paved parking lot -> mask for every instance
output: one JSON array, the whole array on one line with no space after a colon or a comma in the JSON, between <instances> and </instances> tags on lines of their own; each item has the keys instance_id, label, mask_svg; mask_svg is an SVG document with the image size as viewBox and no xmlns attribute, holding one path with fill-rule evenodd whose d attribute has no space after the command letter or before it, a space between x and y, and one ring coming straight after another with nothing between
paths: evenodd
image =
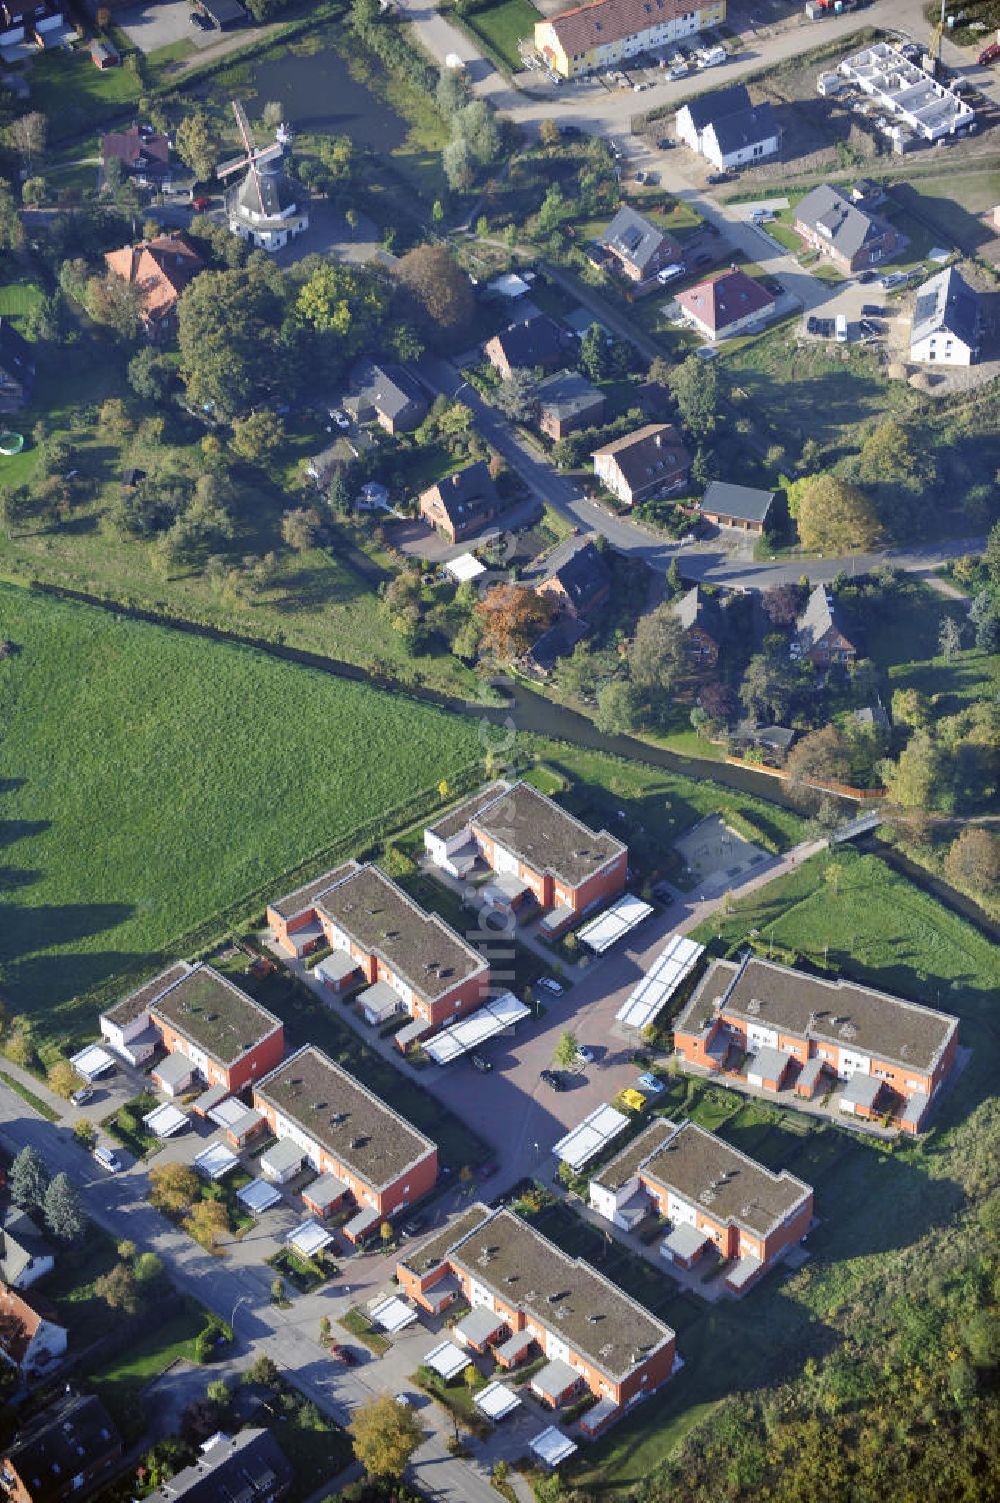
<instances>
[{"instance_id":1,"label":"paved parking lot","mask_svg":"<svg viewBox=\"0 0 1000 1503\"><path fill-rule=\"evenodd\" d=\"M142 0L142 3L130 6L117 13L116 22L131 40L145 55L184 39L189 39L196 47L203 48L218 42L220 34L213 28L204 30L190 23L191 7L187 0Z\"/></svg>"}]
</instances>

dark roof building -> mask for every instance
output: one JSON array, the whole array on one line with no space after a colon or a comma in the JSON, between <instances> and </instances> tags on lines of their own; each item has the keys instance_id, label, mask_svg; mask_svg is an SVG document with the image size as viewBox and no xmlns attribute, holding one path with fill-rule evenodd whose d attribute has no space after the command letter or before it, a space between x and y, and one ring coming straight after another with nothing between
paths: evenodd
<instances>
[{"instance_id":1,"label":"dark roof building","mask_svg":"<svg viewBox=\"0 0 1000 1503\"><path fill-rule=\"evenodd\" d=\"M360 363L352 373L352 383L356 389L356 394L345 402L345 408L353 409L362 422L373 415L385 430L392 434L409 431L417 427L426 415L428 406L423 390L415 379L402 367L397 364L369 362Z\"/></svg>"},{"instance_id":2,"label":"dark roof building","mask_svg":"<svg viewBox=\"0 0 1000 1503\"><path fill-rule=\"evenodd\" d=\"M67 1396L21 1428L3 1458L1 1479L6 1495L17 1503L58 1503L87 1494L115 1471L125 1449L113 1421L98 1398L92 1396Z\"/></svg>"},{"instance_id":3,"label":"dark roof building","mask_svg":"<svg viewBox=\"0 0 1000 1503\"><path fill-rule=\"evenodd\" d=\"M513 369L531 369L554 370L563 364L566 354L568 337L556 322L546 314L538 313L512 324L489 340L484 347L484 353L504 378L508 378Z\"/></svg>"},{"instance_id":4,"label":"dark roof building","mask_svg":"<svg viewBox=\"0 0 1000 1503\"><path fill-rule=\"evenodd\" d=\"M614 216L599 242L615 259L629 278L638 283L654 281L658 271L668 264L682 261L681 249L676 240L630 206L623 205Z\"/></svg>"},{"instance_id":5,"label":"dark roof building","mask_svg":"<svg viewBox=\"0 0 1000 1503\"><path fill-rule=\"evenodd\" d=\"M711 481L702 499L701 508L704 517L717 525L737 528L741 530L759 533L763 532L774 498L774 492L747 487L720 481Z\"/></svg>"},{"instance_id":6,"label":"dark roof building","mask_svg":"<svg viewBox=\"0 0 1000 1503\"><path fill-rule=\"evenodd\" d=\"M267 1430L247 1428L232 1438L219 1433L203 1444L197 1461L163 1483L152 1496L156 1503L275 1503L288 1495L293 1481L292 1468L273 1436Z\"/></svg>"},{"instance_id":7,"label":"dark roof building","mask_svg":"<svg viewBox=\"0 0 1000 1503\"><path fill-rule=\"evenodd\" d=\"M673 609L684 635L685 651L690 661L697 667L702 669L714 667L718 660L724 629L720 611L716 600L708 596L696 585L676 600Z\"/></svg>"},{"instance_id":8,"label":"dark roof building","mask_svg":"<svg viewBox=\"0 0 1000 1503\"><path fill-rule=\"evenodd\" d=\"M686 103L678 112L678 135L688 127L698 134L711 124L731 115L751 109L750 97L745 84L735 84L702 95Z\"/></svg>"},{"instance_id":9,"label":"dark roof building","mask_svg":"<svg viewBox=\"0 0 1000 1503\"><path fill-rule=\"evenodd\" d=\"M170 144L167 137L151 129L134 124L127 131L108 133L101 138L101 159L105 165L112 160L120 161L124 173L150 181L161 182L171 176L170 157Z\"/></svg>"},{"instance_id":10,"label":"dark roof building","mask_svg":"<svg viewBox=\"0 0 1000 1503\"><path fill-rule=\"evenodd\" d=\"M582 616L602 605L610 593L611 575L607 563L592 538L570 538L557 546L547 560L543 577L535 588L538 593L555 594L573 615Z\"/></svg>"},{"instance_id":11,"label":"dark roof building","mask_svg":"<svg viewBox=\"0 0 1000 1503\"><path fill-rule=\"evenodd\" d=\"M852 661L857 656L856 649L841 627L835 600L825 584L818 584L811 592L805 608L797 621L791 652L793 657L808 659L820 667L826 667L835 662L844 663Z\"/></svg>"},{"instance_id":12,"label":"dark roof building","mask_svg":"<svg viewBox=\"0 0 1000 1503\"><path fill-rule=\"evenodd\" d=\"M633 505L657 495L663 495L682 486L690 472L691 456L674 426L664 423L650 423L631 433L607 443L593 453L595 475L608 490L627 505Z\"/></svg>"},{"instance_id":13,"label":"dark roof building","mask_svg":"<svg viewBox=\"0 0 1000 1503\"><path fill-rule=\"evenodd\" d=\"M432 526L446 534L454 544L479 531L497 516L501 504L486 460L479 460L446 477L422 493L419 503L420 515Z\"/></svg>"},{"instance_id":14,"label":"dark roof building","mask_svg":"<svg viewBox=\"0 0 1000 1503\"><path fill-rule=\"evenodd\" d=\"M837 189L828 184L821 184L801 199L795 209L795 229L810 246L828 255L845 271L859 270L877 263L894 253L898 245L898 236L894 230L853 203Z\"/></svg>"},{"instance_id":15,"label":"dark roof building","mask_svg":"<svg viewBox=\"0 0 1000 1503\"><path fill-rule=\"evenodd\" d=\"M562 370L540 382L537 391L540 429L556 440L577 429L597 424L603 416L605 401L604 395L579 373L571 370Z\"/></svg>"},{"instance_id":16,"label":"dark roof building","mask_svg":"<svg viewBox=\"0 0 1000 1503\"><path fill-rule=\"evenodd\" d=\"M7 318L0 317L0 413L11 413L17 411L29 397L35 373L35 360L32 346L20 335Z\"/></svg>"},{"instance_id":17,"label":"dark roof building","mask_svg":"<svg viewBox=\"0 0 1000 1503\"><path fill-rule=\"evenodd\" d=\"M247 22L247 13L238 0L198 0L198 8L203 12L218 30L228 30Z\"/></svg>"}]
</instances>

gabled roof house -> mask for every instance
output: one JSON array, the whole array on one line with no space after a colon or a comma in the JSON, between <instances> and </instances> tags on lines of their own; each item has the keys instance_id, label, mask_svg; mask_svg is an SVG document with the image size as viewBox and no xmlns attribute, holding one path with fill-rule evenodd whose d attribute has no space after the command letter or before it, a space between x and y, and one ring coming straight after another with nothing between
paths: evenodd
<instances>
[{"instance_id":1,"label":"gabled roof house","mask_svg":"<svg viewBox=\"0 0 1000 1503\"><path fill-rule=\"evenodd\" d=\"M114 1474L124 1453L123 1441L110 1415L96 1395L70 1395L53 1404L19 1428L0 1465L0 1484L11 1503L64 1503L73 1498L84 1497Z\"/></svg>"},{"instance_id":2,"label":"gabled roof house","mask_svg":"<svg viewBox=\"0 0 1000 1503\"><path fill-rule=\"evenodd\" d=\"M691 455L674 426L667 423L649 423L629 434L605 444L592 453L595 476L610 492L627 505L634 505L657 496L665 495L682 487L690 473Z\"/></svg>"},{"instance_id":3,"label":"gabled roof house","mask_svg":"<svg viewBox=\"0 0 1000 1503\"><path fill-rule=\"evenodd\" d=\"M877 264L896 253L899 245L899 236L893 228L848 199L836 188L824 183L801 198L795 210L795 230L809 246L827 256L846 273L861 270Z\"/></svg>"},{"instance_id":4,"label":"gabled roof house","mask_svg":"<svg viewBox=\"0 0 1000 1503\"><path fill-rule=\"evenodd\" d=\"M531 316L511 324L507 329L492 337L484 346L484 354L505 380L516 369L552 371L563 366L570 338L549 315L537 311Z\"/></svg>"},{"instance_id":5,"label":"gabled roof house","mask_svg":"<svg viewBox=\"0 0 1000 1503\"><path fill-rule=\"evenodd\" d=\"M543 576L535 586L537 593L554 596L565 610L578 618L600 607L608 598L611 586L611 575L607 564L592 536L567 539L555 548L546 560Z\"/></svg>"},{"instance_id":6,"label":"gabled roof house","mask_svg":"<svg viewBox=\"0 0 1000 1503\"><path fill-rule=\"evenodd\" d=\"M680 246L674 238L630 206L624 204L617 212L602 235L599 242L611 255L626 277L633 283L654 286L657 273L667 265L680 262L683 258Z\"/></svg>"},{"instance_id":7,"label":"gabled roof house","mask_svg":"<svg viewBox=\"0 0 1000 1503\"><path fill-rule=\"evenodd\" d=\"M496 518L502 508L487 461L479 460L445 477L423 492L419 499L419 515L431 526L442 533L453 543L463 541L479 532Z\"/></svg>"},{"instance_id":8,"label":"gabled roof house","mask_svg":"<svg viewBox=\"0 0 1000 1503\"><path fill-rule=\"evenodd\" d=\"M825 584L818 584L813 588L803 611L797 620L795 633L791 646L791 655L796 658L806 658L820 668L853 662L857 655L857 648L842 629L835 600Z\"/></svg>"},{"instance_id":9,"label":"gabled roof house","mask_svg":"<svg viewBox=\"0 0 1000 1503\"><path fill-rule=\"evenodd\" d=\"M193 244L181 230L104 254L108 271L137 287L142 295L143 320L148 337L156 339L175 324L179 299L189 284L204 268L204 262Z\"/></svg>"},{"instance_id":10,"label":"gabled roof house","mask_svg":"<svg viewBox=\"0 0 1000 1503\"><path fill-rule=\"evenodd\" d=\"M702 95L686 104L677 112L676 127L677 138L721 170L752 164L776 153L780 148L781 133L774 110L768 102L753 107L746 86L738 84Z\"/></svg>"},{"instance_id":11,"label":"gabled roof house","mask_svg":"<svg viewBox=\"0 0 1000 1503\"><path fill-rule=\"evenodd\" d=\"M910 358L916 362L949 366L969 366L979 358L981 342L981 308L979 296L966 282L954 267L949 267L933 276L918 289L911 326L910 343Z\"/></svg>"}]
</instances>

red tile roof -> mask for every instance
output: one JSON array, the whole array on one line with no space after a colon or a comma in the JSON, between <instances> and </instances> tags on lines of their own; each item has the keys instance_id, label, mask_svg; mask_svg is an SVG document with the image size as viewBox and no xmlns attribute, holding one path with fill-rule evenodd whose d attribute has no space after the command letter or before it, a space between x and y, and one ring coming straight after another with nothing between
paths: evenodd
<instances>
[{"instance_id":1,"label":"red tile roof","mask_svg":"<svg viewBox=\"0 0 1000 1503\"><path fill-rule=\"evenodd\" d=\"M665 24L690 11L692 7L683 0L597 0L590 4L577 7L552 18L550 24L566 55L571 57L609 44L659 25Z\"/></svg>"},{"instance_id":2,"label":"red tile roof","mask_svg":"<svg viewBox=\"0 0 1000 1503\"><path fill-rule=\"evenodd\" d=\"M770 308L776 299L742 270L732 268L677 294L677 303L714 334L747 317Z\"/></svg>"},{"instance_id":3,"label":"red tile roof","mask_svg":"<svg viewBox=\"0 0 1000 1503\"><path fill-rule=\"evenodd\" d=\"M152 321L160 320L174 311L179 297L196 274L204 268L204 263L194 246L182 232L175 232L137 245L106 253L105 260L110 271L142 288L146 318Z\"/></svg>"}]
</instances>

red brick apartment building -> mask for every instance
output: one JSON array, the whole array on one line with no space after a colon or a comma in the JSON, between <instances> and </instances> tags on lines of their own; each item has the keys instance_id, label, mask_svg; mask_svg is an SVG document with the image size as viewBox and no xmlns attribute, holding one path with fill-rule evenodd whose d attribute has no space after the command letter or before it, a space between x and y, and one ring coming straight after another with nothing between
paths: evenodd
<instances>
[{"instance_id":1,"label":"red brick apartment building","mask_svg":"<svg viewBox=\"0 0 1000 1503\"><path fill-rule=\"evenodd\" d=\"M520 782L511 785L497 782L456 807L424 831L426 850L435 863L454 876L463 875L480 859L497 875L521 883L546 914L545 927L555 934L588 911L624 890L628 863L627 847L605 831L595 832L529 784Z\"/></svg>"},{"instance_id":2,"label":"red brick apartment building","mask_svg":"<svg viewBox=\"0 0 1000 1503\"><path fill-rule=\"evenodd\" d=\"M847 1083L840 1097L841 1110L862 1118L885 1118L905 1132L920 1131L933 1100L954 1063L958 1038L957 1018L849 981L821 979L748 954L741 962L715 961L676 1020L674 1035L676 1052L693 1065L747 1079L748 1083L774 1092L790 1085L799 1097L810 1098L842 1081Z\"/></svg>"},{"instance_id":3,"label":"red brick apartment building","mask_svg":"<svg viewBox=\"0 0 1000 1503\"><path fill-rule=\"evenodd\" d=\"M482 1312L497 1317L488 1344L500 1366L513 1367L536 1345L549 1361L531 1380L534 1394L553 1409L589 1389L601 1401L587 1416L592 1433L662 1385L675 1370L675 1333L581 1259L571 1258L510 1210L493 1211L481 1204L470 1208L458 1222L404 1254L396 1269L401 1291L426 1311L436 1314L459 1298L471 1305L473 1317ZM476 1323L482 1331L489 1324L480 1318Z\"/></svg>"},{"instance_id":4,"label":"red brick apartment building","mask_svg":"<svg viewBox=\"0 0 1000 1503\"><path fill-rule=\"evenodd\" d=\"M231 1093L238 1092L270 1072L284 1056L283 1023L210 965L178 962L101 1015L101 1034L117 1051L133 1062L146 1058L159 1043L170 1057L157 1068L164 1072L161 1084L180 1083L184 1061L190 1066L189 1078L197 1073L208 1086L223 1086Z\"/></svg>"},{"instance_id":5,"label":"red brick apartment building","mask_svg":"<svg viewBox=\"0 0 1000 1503\"><path fill-rule=\"evenodd\" d=\"M267 907L267 919L279 947L297 958L326 944L356 961L356 977L372 986L382 981L398 995L403 1008L430 1030L451 1022L478 1007L487 997L490 979L488 961L437 915L428 914L377 867L350 861Z\"/></svg>"},{"instance_id":6,"label":"red brick apartment building","mask_svg":"<svg viewBox=\"0 0 1000 1503\"><path fill-rule=\"evenodd\" d=\"M350 1199L361 1209L369 1209L378 1221L390 1217L428 1194L436 1182L438 1170L438 1147L315 1046L306 1045L288 1058L254 1089L253 1102L280 1141L292 1141L317 1173L336 1177L342 1187L341 1200ZM327 1200L328 1208L338 1202Z\"/></svg>"},{"instance_id":7,"label":"red brick apartment building","mask_svg":"<svg viewBox=\"0 0 1000 1503\"><path fill-rule=\"evenodd\" d=\"M777 1175L692 1121L677 1125L664 1119L653 1123L595 1175L590 1184L590 1205L600 1216L626 1231L634 1228L651 1213L670 1220L671 1228L659 1249L666 1262L689 1270L710 1246L732 1264L724 1279L729 1290L740 1294L765 1273L787 1249L805 1237L812 1219L813 1189L784 1171Z\"/></svg>"}]
</instances>

